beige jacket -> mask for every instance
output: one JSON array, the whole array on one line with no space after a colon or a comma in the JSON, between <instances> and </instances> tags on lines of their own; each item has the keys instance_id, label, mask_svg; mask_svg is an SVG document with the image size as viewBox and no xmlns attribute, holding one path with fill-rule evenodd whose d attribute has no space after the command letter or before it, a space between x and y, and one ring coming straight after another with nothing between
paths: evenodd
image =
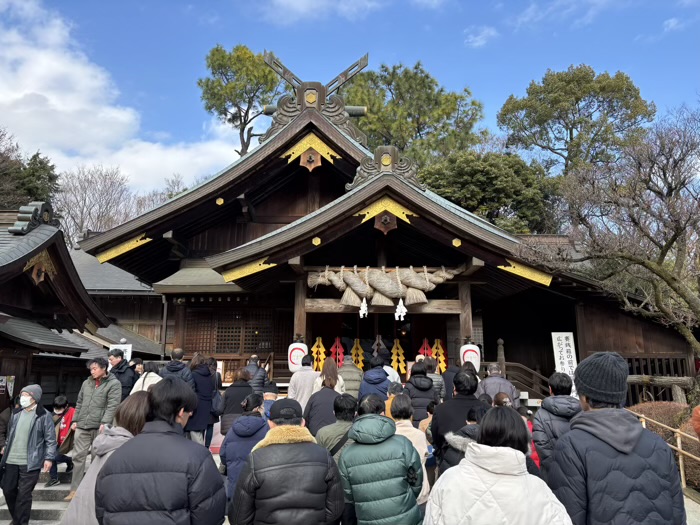
<instances>
[{"instance_id":1,"label":"beige jacket","mask_svg":"<svg viewBox=\"0 0 700 525\"><path fill-rule=\"evenodd\" d=\"M163 379L156 373L150 372L146 372L142 374L136 382L130 393L132 394L138 391L148 391L149 387L157 383Z\"/></svg>"},{"instance_id":2,"label":"beige jacket","mask_svg":"<svg viewBox=\"0 0 700 525\"><path fill-rule=\"evenodd\" d=\"M417 498L417 502L420 506L428 501L430 490L430 485L425 466L426 460L429 454L428 449L428 444L425 433L414 427L410 420L398 420L395 421L396 427L396 434L401 435L409 439L420 456L423 474L423 483L421 491Z\"/></svg>"}]
</instances>

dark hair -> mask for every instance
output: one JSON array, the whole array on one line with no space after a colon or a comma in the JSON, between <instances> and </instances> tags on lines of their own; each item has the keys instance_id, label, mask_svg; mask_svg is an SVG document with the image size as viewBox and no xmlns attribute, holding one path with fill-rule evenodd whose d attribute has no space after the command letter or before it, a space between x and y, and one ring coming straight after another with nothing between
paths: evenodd
<instances>
[{"instance_id":1,"label":"dark hair","mask_svg":"<svg viewBox=\"0 0 700 525\"><path fill-rule=\"evenodd\" d=\"M437 369L437 362L435 358L431 357L427 357L424 361L426 368L427 372L430 373L435 373Z\"/></svg>"},{"instance_id":2,"label":"dark hair","mask_svg":"<svg viewBox=\"0 0 700 525\"><path fill-rule=\"evenodd\" d=\"M519 451L527 455L529 448L529 435L527 427L520 416L517 411L510 407L495 407L486 413L481 421L479 437L477 443L494 447L508 447Z\"/></svg>"},{"instance_id":3,"label":"dark hair","mask_svg":"<svg viewBox=\"0 0 700 525\"><path fill-rule=\"evenodd\" d=\"M175 360L180 361L184 358L185 351L181 348L176 348L171 351L171 360Z\"/></svg>"},{"instance_id":4,"label":"dark hair","mask_svg":"<svg viewBox=\"0 0 700 525\"><path fill-rule=\"evenodd\" d=\"M458 372L454 377L453 382L455 390L459 394L468 395L472 395L477 390L478 386L478 382L477 378L473 373L467 372Z\"/></svg>"},{"instance_id":5,"label":"dark hair","mask_svg":"<svg viewBox=\"0 0 700 525\"><path fill-rule=\"evenodd\" d=\"M143 364L143 360L140 358L132 358L130 362L133 363L134 366L139 364Z\"/></svg>"},{"instance_id":6,"label":"dark hair","mask_svg":"<svg viewBox=\"0 0 700 525\"><path fill-rule=\"evenodd\" d=\"M410 420L413 415L413 409L410 398L405 394L400 394L393 399L391 405L391 416L396 420Z\"/></svg>"},{"instance_id":7,"label":"dark hair","mask_svg":"<svg viewBox=\"0 0 700 525\"><path fill-rule=\"evenodd\" d=\"M211 371L212 375L216 375L217 371L217 368L218 364L216 359L210 356L211 357L206 358L206 363Z\"/></svg>"},{"instance_id":8,"label":"dark hair","mask_svg":"<svg viewBox=\"0 0 700 525\"><path fill-rule=\"evenodd\" d=\"M322 381L322 385L329 388L334 389L338 382L338 370L337 365L334 359L325 359L322 368L321 375Z\"/></svg>"},{"instance_id":9,"label":"dark hair","mask_svg":"<svg viewBox=\"0 0 700 525\"><path fill-rule=\"evenodd\" d=\"M301 364L303 366L309 366L313 365L313 358L311 355L307 354L302 357Z\"/></svg>"},{"instance_id":10,"label":"dark hair","mask_svg":"<svg viewBox=\"0 0 700 525\"><path fill-rule=\"evenodd\" d=\"M503 392L500 392L495 395L493 399L493 403L495 407L504 406L512 406L513 401L508 394Z\"/></svg>"},{"instance_id":11,"label":"dark hair","mask_svg":"<svg viewBox=\"0 0 700 525\"><path fill-rule=\"evenodd\" d=\"M549 387L551 388L553 395L570 395L572 390L572 382L571 377L567 374L558 372L554 372L548 379Z\"/></svg>"},{"instance_id":12,"label":"dark hair","mask_svg":"<svg viewBox=\"0 0 700 525\"><path fill-rule=\"evenodd\" d=\"M121 359L125 358L124 357L124 353L121 349L115 348L109 350L108 355L113 357L117 357Z\"/></svg>"},{"instance_id":13,"label":"dark hair","mask_svg":"<svg viewBox=\"0 0 700 525\"><path fill-rule=\"evenodd\" d=\"M103 369L107 369L109 365L108 360L102 357L96 357L92 359L87 362L87 368L90 369L94 363L95 364L99 366L99 367Z\"/></svg>"},{"instance_id":14,"label":"dark hair","mask_svg":"<svg viewBox=\"0 0 700 525\"><path fill-rule=\"evenodd\" d=\"M157 363L152 361L150 362L146 362L144 365L144 374L148 372L158 374L159 372L159 367Z\"/></svg>"},{"instance_id":15,"label":"dark hair","mask_svg":"<svg viewBox=\"0 0 700 525\"><path fill-rule=\"evenodd\" d=\"M411 377L416 376L427 376L427 369L426 365L424 361L420 361L413 364L411 368Z\"/></svg>"},{"instance_id":16,"label":"dark hair","mask_svg":"<svg viewBox=\"0 0 700 525\"><path fill-rule=\"evenodd\" d=\"M435 401L430 401L427 406L426 409L426 411L430 414L434 414L435 409L436 405Z\"/></svg>"},{"instance_id":17,"label":"dark hair","mask_svg":"<svg viewBox=\"0 0 700 525\"><path fill-rule=\"evenodd\" d=\"M358 404L356 398L349 394L343 394L336 397L333 404L334 413L337 420L346 421L352 421L357 411Z\"/></svg>"},{"instance_id":18,"label":"dark hair","mask_svg":"<svg viewBox=\"0 0 700 525\"><path fill-rule=\"evenodd\" d=\"M192 370L203 364L206 365L207 357L197 352L193 356L189 364L189 368Z\"/></svg>"},{"instance_id":19,"label":"dark hair","mask_svg":"<svg viewBox=\"0 0 700 525\"><path fill-rule=\"evenodd\" d=\"M589 406L593 409L615 408L617 409L621 408L621 404L605 402L600 401L588 398L588 396L585 396Z\"/></svg>"},{"instance_id":20,"label":"dark hair","mask_svg":"<svg viewBox=\"0 0 700 525\"><path fill-rule=\"evenodd\" d=\"M487 407L492 407L493 403L493 400L489 394L484 393L480 395L478 399L483 403L487 405L489 406Z\"/></svg>"},{"instance_id":21,"label":"dark hair","mask_svg":"<svg viewBox=\"0 0 700 525\"><path fill-rule=\"evenodd\" d=\"M478 424L480 424L484 416L489 411L490 407L482 406L478 406L470 409L467 415L467 421L474 421Z\"/></svg>"},{"instance_id":22,"label":"dark hair","mask_svg":"<svg viewBox=\"0 0 700 525\"><path fill-rule=\"evenodd\" d=\"M373 356L370 360L370 367L371 369L375 368L379 368L384 366L384 361L382 357L378 356Z\"/></svg>"},{"instance_id":23,"label":"dark hair","mask_svg":"<svg viewBox=\"0 0 700 525\"><path fill-rule=\"evenodd\" d=\"M528 421L531 421L533 415L531 410L530 410L526 407L521 405L521 406L517 408L517 411L521 417L525 417Z\"/></svg>"},{"instance_id":24,"label":"dark hair","mask_svg":"<svg viewBox=\"0 0 700 525\"><path fill-rule=\"evenodd\" d=\"M235 383L235 381L248 381L251 379L251 375L249 371L244 368L240 368L235 370L233 378Z\"/></svg>"},{"instance_id":25,"label":"dark hair","mask_svg":"<svg viewBox=\"0 0 700 525\"><path fill-rule=\"evenodd\" d=\"M466 361L461 365L460 370L462 372L472 373L476 376L478 377L478 372L476 369L475 365L470 361Z\"/></svg>"},{"instance_id":26,"label":"dark hair","mask_svg":"<svg viewBox=\"0 0 700 525\"><path fill-rule=\"evenodd\" d=\"M261 407L264 403L264 397L260 394L254 393L248 395L241 404L241 406L243 409L244 413L252 412L255 409Z\"/></svg>"},{"instance_id":27,"label":"dark hair","mask_svg":"<svg viewBox=\"0 0 700 525\"><path fill-rule=\"evenodd\" d=\"M378 415L385 411L385 403L382 398L375 394L369 394L364 396L360 402L357 413L359 417L360 416L368 414L376 414Z\"/></svg>"},{"instance_id":28,"label":"dark hair","mask_svg":"<svg viewBox=\"0 0 700 525\"><path fill-rule=\"evenodd\" d=\"M180 378L167 377L151 386L148 391L148 402L150 406L148 417L148 421L160 420L165 421L171 425L174 425L179 412L182 408L187 412L193 412L197 405L197 396L190 386Z\"/></svg>"},{"instance_id":29,"label":"dark hair","mask_svg":"<svg viewBox=\"0 0 700 525\"><path fill-rule=\"evenodd\" d=\"M58 395L54 400L53 407L56 408L66 408L68 405L68 401L66 397L62 395Z\"/></svg>"},{"instance_id":30,"label":"dark hair","mask_svg":"<svg viewBox=\"0 0 700 525\"><path fill-rule=\"evenodd\" d=\"M394 396L402 394L404 390L404 388L402 384L398 382L391 382L387 390L387 395L394 395Z\"/></svg>"},{"instance_id":31,"label":"dark hair","mask_svg":"<svg viewBox=\"0 0 700 525\"><path fill-rule=\"evenodd\" d=\"M149 412L149 396L147 392L143 391L137 391L129 396L117 407L114 417L116 426L124 428L130 432L134 436L141 432L146 422Z\"/></svg>"}]
</instances>

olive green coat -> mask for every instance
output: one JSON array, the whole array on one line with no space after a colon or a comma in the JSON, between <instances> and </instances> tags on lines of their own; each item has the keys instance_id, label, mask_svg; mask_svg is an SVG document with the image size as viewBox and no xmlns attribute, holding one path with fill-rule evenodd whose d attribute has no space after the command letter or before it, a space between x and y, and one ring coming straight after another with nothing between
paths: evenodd
<instances>
[{"instance_id":1,"label":"olive green coat","mask_svg":"<svg viewBox=\"0 0 700 525\"><path fill-rule=\"evenodd\" d=\"M112 374L108 374L96 389L96 380L90 376L84 382L78 396L73 422L77 424L77 428L84 430L98 429L102 424L112 424L115 412L122 399L122 386L118 379Z\"/></svg>"},{"instance_id":2,"label":"olive green coat","mask_svg":"<svg viewBox=\"0 0 700 525\"><path fill-rule=\"evenodd\" d=\"M370 414L359 417L353 424L348 437L356 442L344 450L339 463L346 501L354 504L358 525L415 525L422 522L416 500L421 491L423 477L421 459L412 443L403 436L395 435L396 428L394 421L384 416Z\"/></svg>"}]
</instances>

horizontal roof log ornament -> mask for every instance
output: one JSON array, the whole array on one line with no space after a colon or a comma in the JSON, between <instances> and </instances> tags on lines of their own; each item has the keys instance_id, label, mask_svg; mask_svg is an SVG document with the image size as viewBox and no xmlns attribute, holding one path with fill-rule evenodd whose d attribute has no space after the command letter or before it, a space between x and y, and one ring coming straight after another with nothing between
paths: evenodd
<instances>
[{"instance_id":1,"label":"horizontal roof log ornament","mask_svg":"<svg viewBox=\"0 0 700 525\"><path fill-rule=\"evenodd\" d=\"M497 266L500 269L549 287L552 281L552 275L546 273L521 263L517 263L509 259L505 259L510 266L503 265Z\"/></svg>"},{"instance_id":2,"label":"horizontal roof log ornament","mask_svg":"<svg viewBox=\"0 0 700 525\"><path fill-rule=\"evenodd\" d=\"M373 157L365 157L361 162L356 171L356 175L351 183L346 184L345 189L351 191L371 179L380 175L387 174L392 174L421 190L425 190L426 186L419 181L417 177L417 164L411 159L400 156L400 151L394 146L380 146L375 151Z\"/></svg>"}]
</instances>

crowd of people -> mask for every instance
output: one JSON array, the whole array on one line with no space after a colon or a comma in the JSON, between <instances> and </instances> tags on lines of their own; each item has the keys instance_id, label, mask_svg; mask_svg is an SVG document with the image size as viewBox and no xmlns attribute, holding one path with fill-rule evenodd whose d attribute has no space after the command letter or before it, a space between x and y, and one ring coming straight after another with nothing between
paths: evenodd
<instances>
[{"instance_id":1,"label":"crowd of people","mask_svg":"<svg viewBox=\"0 0 700 525\"><path fill-rule=\"evenodd\" d=\"M628 366L617 353L599 352L580 362L573 381L567 374L555 373L549 379L550 394L535 415L519 405L519 394L495 363L488 366L486 378L481 379L470 362L440 374L435 359L427 358L414 364L405 385L389 374L383 356L373 356L365 373L347 357L339 368L334 359L326 359L318 372L310 356L303 357L301 369L293 374L285 398L254 355L247 366L235 371L233 383L223 391L215 360L196 353L187 364L182 349L174 349L169 363L159 370L155 363L127 363L119 350L110 352L109 361L97 357L88 363L90 375L83 383L74 408L58 395L50 412L41 405L42 387L25 385L7 421L0 413L0 483L15 525L29 523L33 489L42 470L51 474L47 486L59 484L57 465L63 462L73 477L63 524L223 524L226 514L231 524L316 524L409 525L494 524L686 524L684 500L674 454L662 438L642 427L636 417L625 409ZM220 467L209 450L215 422L221 421ZM87 453L93 457L86 473ZM571 396L574 383L579 399Z\"/></svg>"}]
</instances>

